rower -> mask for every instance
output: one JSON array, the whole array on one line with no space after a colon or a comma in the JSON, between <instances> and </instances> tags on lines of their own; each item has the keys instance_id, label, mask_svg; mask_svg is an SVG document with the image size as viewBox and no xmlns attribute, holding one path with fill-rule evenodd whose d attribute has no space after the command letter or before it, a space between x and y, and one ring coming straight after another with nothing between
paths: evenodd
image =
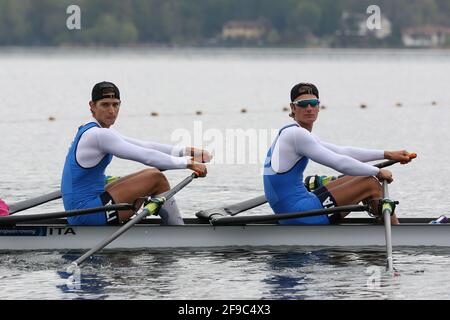
<instances>
[{"instance_id":1,"label":"rower","mask_svg":"<svg viewBox=\"0 0 450 320\"><path fill-rule=\"evenodd\" d=\"M263 179L265 195L274 213L290 213L355 204L362 202L371 205L371 214L379 215L379 200L382 196L381 180L393 181L392 174L389 170L377 168L365 163L373 160L386 159L396 160L404 164L411 161L406 150L394 151L387 151L338 146L321 140L312 133L313 125L317 119L320 108L319 93L317 87L310 83L298 83L291 90L291 116L295 121L281 128L271 147L268 151L264 167L264 175ZM307 190L303 182L303 173L310 159L318 163L334 169L346 175L337 179L330 181L311 192ZM286 220L279 223L292 224L331 224L339 222L346 214L340 213L329 216L326 215ZM394 213L390 218L393 225L399 222Z\"/></svg>"},{"instance_id":2,"label":"rower","mask_svg":"<svg viewBox=\"0 0 450 320\"><path fill-rule=\"evenodd\" d=\"M162 170L183 169L189 169L204 177L207 173L207 168L203 163L210 161L211 156L207 151L190 147L181 147L140 140L124 136L111 128L118 116L121 104L120 93L116 85L110 82L101 82L94 86L92 92L92 98L89 103L92 119L80 127L69 149L64 166L61 183L61 189L64 206L66 210L70 210L99 207L116 203L133 203L137 209L143 204L145 198L163 193L171 188ZM134 211L124 211L102 212L68 218L69 224L80 225L115 225L124 223L134 215ZM110 183L106 184L105 170L114 156L139 162L152 168L146 169L120 178ZM163 224L174 225L183 224L183 220L179 212L175 199L173 198L163 205L159 211Z\"/></svg>"}]
</instances>

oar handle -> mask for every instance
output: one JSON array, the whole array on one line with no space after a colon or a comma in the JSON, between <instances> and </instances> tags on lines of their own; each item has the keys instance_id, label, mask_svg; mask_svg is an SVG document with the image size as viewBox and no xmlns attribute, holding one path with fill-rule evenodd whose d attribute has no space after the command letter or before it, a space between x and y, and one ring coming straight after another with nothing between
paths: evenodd
<instances>
[{"instance_id":1,"label":"oar handle","mask_svg":"<svg viewBox=\"0 0 450 320\"><path fill-rule=\"evenodd\" d=\"M388 167L400 162L401 161L395 160L390 160L379 163L372 165L380 169ZM415 153L411 153L408 155L411 160L416 158L417 156L417 154ZM338 178L344 177L346 175L339 175Z\"/></svg>"},{"instance_id":2,"label":"oar handle","mask_svg":"<svg viewBox=\"0 0 450 320\"><path fill-rule=\"evenodd\" d=\"M392 165L397 163L401 161L395 160L389 160L384 162L376 164L374 166L381 169ZM410 159L411 160L416 158L417 156L417 154L415 153L410 153L408 156Z\"/></svg>"},{"instance_id":3,"label":"oar handle","mask_svg":"<svg viewBox=\"0 0 450 320\"><path fill-rule=\"evenodd\" d=\"M198 174L195 172L193 172L190 176L186 178L174 187L171 189L159 195L155 196L155 198L159 197L163 197L167 200L169 200L171 198L179 191L192 181L193 179L198 178Z\"/></svg>"}]
</instances>

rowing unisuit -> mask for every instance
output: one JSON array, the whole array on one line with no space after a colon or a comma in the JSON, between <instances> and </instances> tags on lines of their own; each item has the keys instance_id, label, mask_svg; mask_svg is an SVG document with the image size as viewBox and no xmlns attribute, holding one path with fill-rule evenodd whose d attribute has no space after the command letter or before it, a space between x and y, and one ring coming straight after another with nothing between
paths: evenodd
<instances>
[{"instance_id":1,"label":"rowing unisuit","mask_svg":"<svg viewBox=\"0 0 450 320\"><path fill-rule=\"evenodd\" d=\"M64 166L61 183L61 190L65 209L69 210L98 207L113 203L113 199L105 190L105 170L114 156L125 159L137 161L148 166L156 167L161 170L186 168L188 159L184 157L184 148L151 142L143 141L123 136L113 129L101 127L98 121L93 118L90 122L80 127L69 149ZM99 213L68 218L69 224L85 224L94 225L115 224L118 218L116 212L103 212ZM161 217L165 219L181 219L181 217Z\"/></svg>"},{"instance_id":2,"label":"rowing unisuit","mask_svg":"<svg viewBox=\"0 0 450 320\"><path fill-rule=\"evenodd\" d=\"M338 146L330 143L322 142L319 138L297 124L289 124L280 129L277 136L267 154L264 166L264 174L263 178L265 195L271 207L275 213L289 213L333 207L337 204L324 185L313 192L308 192L303 183L303 173L310 159L316 162L334 169L346 175L359 176L369 176L378 174L379 169L362 162L384 159L384 151ZM321 216L286 220L279 223L290 224L330 224L329 218L325 215Z\"/></svg>"}]
</instances>

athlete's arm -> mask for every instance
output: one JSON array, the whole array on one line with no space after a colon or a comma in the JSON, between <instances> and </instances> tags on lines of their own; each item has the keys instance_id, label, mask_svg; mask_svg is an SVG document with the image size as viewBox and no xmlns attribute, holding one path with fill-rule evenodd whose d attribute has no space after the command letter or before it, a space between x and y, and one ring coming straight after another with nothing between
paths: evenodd
<instances>
[{"instance_id":1,"label":"athlete's arm","mask_svg":"<svg viewBox=\"0 0 450 320\"><path fill-rule=\"evenodd\" d=\"M97 148L106 154L108 153L123 159L133 160L149 166L157 168L161 170L176 169L186 169L189 159L181 157L175 157L160 151L153 149L149 149L129 142L111 130L102 128L93 128L88 131L94 130L92 132L96 138Z\"/></svg>"},{"instance_id":2,"label":"athlete's arm","mask_svg":"<svg viewBox=\"0 0 450 320\"><path fill-rule=\"evenodd\" d=\"M186 155L186 148L184 147L176 146L165 144L148 141L145 141L125 136L119 133L115 130L113 129L109 129L111 130L117 135L124 139L127 142L143 148L155 150L159 151L163 153L177 157L182 157Z\"/></svg>"},{"instance_id":3,"label":"athlete's arm","mask_svg":"<svg viewBox=\"0 0 450 320\"><path fill-rule=\"evenodd\" d=\"M286 130L289 138L294 145L296 153L300 156L305 156L314 161L321 164L332 168L346 175L359 176L370 176L379 174L379 169L375 167L359 161L349 156L337 153L325 147L316 140L310 132L305 129L300 127L297 127L290 130Z\"/></svg>"},{"instance_id":4,"label":"athlete's arm","mask_svg":"<svg viewBox=\"0 0 450 320\"><path fill-rule=\"evenodd\" d=\"M335 153L348 156L359 161L364 162L379 160L385 159L384 151L380 150L370 149L359 148L347 146L340 146L330 143L321 141L319 138L313 135L321 145Z\"/></svg>"},{"instance_id":5,"label":"athlete's arm","mask_svg":"<svg viewBox=\"0 0 450 320\"><path fill-rule=\"evenodd\" d=\"M211 154L205 150L192 147L186 147L176 146L141 140L124 136L112 129L116 134L120 136L126 141L133 144L144 148L156 150L172 156L179 157L189 156L193 158L197 162L203 163L210 162L212 158Z\"/></svg>"}]
</instances>

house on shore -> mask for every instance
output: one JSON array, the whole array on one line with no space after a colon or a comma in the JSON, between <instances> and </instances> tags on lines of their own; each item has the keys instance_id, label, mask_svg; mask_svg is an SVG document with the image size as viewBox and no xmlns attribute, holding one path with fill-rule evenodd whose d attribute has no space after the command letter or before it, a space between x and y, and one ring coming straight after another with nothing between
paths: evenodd
<instances>
[{"instance_id":1,"label":"house on shore","mask_svg":"<svg viewBox=\"0 0 450 320\"><path fill-rule=\"evenodd\" d=\"M264 41L267 34L269 30L268 24L261 20L255 20L253 21L230 21L224 24L222 31L221 37L222 41L237 43L235 42L250 43L258 43Z\"/></svg>"},{"instance_id":2,"label":"house on shore","mask_svg":"<svg viewBox=\"0 0 450 320\"><path fill-rule=\"evenodd\" d=\"M408 28L402 31L402 39L404 47L417 48L435 48L444 47L450 45L450 28L443 27L437 26L425 26L421 27Z\"/></svg>"},{"instance_id":3,"label":"house on shore","mask_svg":"<svg viewBox=\"0 0 450 320\"><path fill-rule=\"evenodd\" d=\"M378 26L373 26L369 20L369 16L360 13L348 12L343 12L340 21L340 26L336 33L336 40L338 45L346 47L349 46L372 46L382 42L392 34L392 23L387 17L383 16L380 18L380 22Z\"/></svg>"}]
</instances>

